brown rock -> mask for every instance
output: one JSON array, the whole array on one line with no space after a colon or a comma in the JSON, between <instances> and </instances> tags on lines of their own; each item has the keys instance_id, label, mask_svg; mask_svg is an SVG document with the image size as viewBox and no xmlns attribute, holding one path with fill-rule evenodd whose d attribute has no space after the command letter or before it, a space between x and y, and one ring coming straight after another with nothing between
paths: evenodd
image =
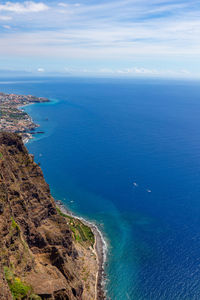
<instances>
[{"instance_id":1,"label":"brown rock","mask_svg":"<svg viewBox=\"0 0 200 300\"><path fill-rule=\"evenodd\" d=\"M25 284L30 285L34 294L38 295L43 299L88 299L95 299L94 288L91 292L86 292L84 280L82 280L82 266L79 262L83 260L79 256L69 228L66 219L57 213L55 203L50 193L49 185L45 182L41 169L33 160L33 156L29 155L19 136L9 133L0 133L0 151L1 155L0 166L0 287L0 299L12 299L4 273L3 269L6 265L15 277L12 278L18 277ZM95 286L96 268L95 265L92 277Z\"/></svg>"}]
</instances>

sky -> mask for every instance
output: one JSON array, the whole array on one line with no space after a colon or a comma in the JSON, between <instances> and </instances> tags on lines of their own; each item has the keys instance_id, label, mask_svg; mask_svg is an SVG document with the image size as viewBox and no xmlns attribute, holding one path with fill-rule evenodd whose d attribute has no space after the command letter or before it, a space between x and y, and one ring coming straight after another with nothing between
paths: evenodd
<instances>
[{"instance_id":1,"label":"sky","mask_svg":"<svg viewBox=\"0 0 200 300\"><path fill-rule=\"evenodd\" d=\"M200 0L89 0L59 1L0 1L0 72L20 74L32 74L45 75L49 74L96 76L151 77L169 77L200 78Z\"/></svg>"}]
</instances>

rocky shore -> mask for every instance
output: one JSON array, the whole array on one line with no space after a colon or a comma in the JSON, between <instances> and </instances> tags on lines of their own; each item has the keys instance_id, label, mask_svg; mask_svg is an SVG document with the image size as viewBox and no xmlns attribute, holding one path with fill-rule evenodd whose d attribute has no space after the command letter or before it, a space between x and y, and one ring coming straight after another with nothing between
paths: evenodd
<instances>
[{"instance_id":1,"label":"rocky shore","mask_svg":"<svg viewBox=\"0 0 200 300\"><path fill-rule=\"evenodd\" d=\"M37 300L41 299L60 300L64 299L101 300L105 299L101 284L103 252L100 236L89 224L65 214L59 209L51 195L49 187L45 181L41 169L34 161L33 156L29 154L22 141L22 138L16 134L2 132L0 136L0 246L0 299L32 299Z\"/></svg>"},{"instance_id":2,"label":"rocky shore","mask_svg":"<svg viewBox=\"0 0 200 300\"><path fill-rule=\"evenodd\" d=\"M94 251L96 256L97 256L98 262L98 271L96 277L96 299L106 299L105 296L104 283L105 279L104 266L106 259L107 246L105 241L101 232L98 228L97 225L84 219L84 218L76 216L68 209L66 207L61 201L57 200L56 201L56 205L59 207L63 214L68 215L72 217L81 221L85 225L90 227L95 237Z\"/></svg>"}]
</instances>

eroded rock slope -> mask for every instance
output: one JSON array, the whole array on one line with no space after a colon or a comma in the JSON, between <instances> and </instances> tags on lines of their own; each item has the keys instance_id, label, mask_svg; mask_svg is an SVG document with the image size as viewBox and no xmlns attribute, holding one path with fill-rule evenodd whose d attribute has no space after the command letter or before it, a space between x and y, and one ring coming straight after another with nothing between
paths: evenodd
<instances>
[{"instance_id":1,"label":"eroded rock slope","mask_svg":"<svg viewBox=\"0 0 200 300\"><path fill-rule=\"evenodd\" d=\"M69 220L60 214L50 193L49 186L45 181L40 167L34 162L33 158L28 152L19 136L9 133L0 133L0 288L0 299L73 299L95 299L95 284L97 268L96 258L89 246L86 247L82 244L74 240L73 234L70 228ZM87 270L87 266L92 266L88 269Z\"/></svg>"}]
</instances>

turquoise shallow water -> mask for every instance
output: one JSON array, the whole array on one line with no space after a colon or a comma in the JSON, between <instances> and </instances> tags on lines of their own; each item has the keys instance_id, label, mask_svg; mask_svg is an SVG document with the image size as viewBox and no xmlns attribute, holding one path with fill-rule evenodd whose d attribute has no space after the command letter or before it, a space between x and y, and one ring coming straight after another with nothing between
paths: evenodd
<instances>
[{"instance_id":1,"label":"turquoise shallow water","mask_svg":"<svg viewBox=\"0 0 200 300\"><path fill-rule=\"evenodd\" d=\"M108 262L106 269L108 276L107 289L109 298L119 300L127 299L136 300L196 300L200 299L200 181L200 84L196 82L135 80L71 79L54 79L11 81L6 84L0 83L0 91L46 96L55 101L50 104L29 105L26 110L46 133L39 135L26 146L35 156L36 161L40 162L46 179L55 198L63 201L73 212L96 222L104 233L109 247Z\"/></svg>"}]
</instances>

